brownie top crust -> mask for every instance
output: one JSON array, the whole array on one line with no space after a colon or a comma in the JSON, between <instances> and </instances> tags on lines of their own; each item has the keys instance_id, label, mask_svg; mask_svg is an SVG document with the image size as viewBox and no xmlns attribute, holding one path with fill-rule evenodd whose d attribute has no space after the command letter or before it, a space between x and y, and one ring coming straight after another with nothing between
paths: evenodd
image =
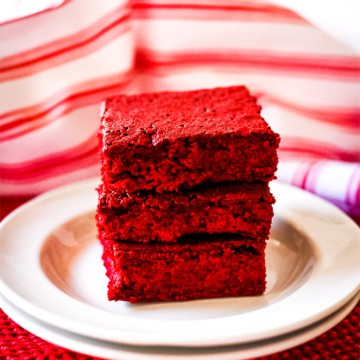
<instances>
[{"instance_id":1,"label":"brownie top crust","mask_svg":"<svg viewBox=\"0 0 360 360\"><path fill-rule=\"evenodd\" d=\"M101 125L99 133L102 181L108 189L122 194L145 190L161 193L165 191L178 191L209 182L216 183L234 181L268 181L273 180L278 161L277 150L280 139L260 115L260 107L244 86L180 92L166 92L128 96L122 95L111 97L103 103Z\"/></svg>"},{"instance_id":2,"label":"brownie top crust","mask_svg":"<svg viewBox=\"0 0 360 360\"><path fill-rule=\"evenodd\" d=\"M234 86L232 87L200 90L181 92L166 92L128 96L121 95L108 98L103 105L102 117L103 137L103 146L108 146L125 142L132 146L156 145L165 141L202 135L215 136L219 134L231 134L236 133L245 136L249 134L269 132L269 126L260 115L261 108L256 102L256 98L251 95L245 86Z\"/></svg>"}]
</instances>

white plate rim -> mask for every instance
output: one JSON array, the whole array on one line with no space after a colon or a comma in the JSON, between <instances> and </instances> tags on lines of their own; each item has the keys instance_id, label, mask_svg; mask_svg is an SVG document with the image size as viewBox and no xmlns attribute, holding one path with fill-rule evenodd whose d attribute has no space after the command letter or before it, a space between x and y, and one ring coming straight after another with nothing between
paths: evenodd
<instances>
[{"instance_id":1,"label":"white plate rim","mask_svg":"<svg viewBox=\"0 0 360 360\"><path fill-rule=\"evenodd\" d=\"M303 286L296 291L274 305L270 309L266 308L225 319L213 319L179 322L136 319L106 312L79 301L64 293L50 282L39 267L38 258L44 238L44 234L35 237L27 244L27 253L32 255L27 259L37 283L45 293L46 301L40 296L36 297L28 291L25 295L19 290L26 280L23 273L16 278L17 284L8 279L14 280L6 271L6 267L0 267L0 291L4 297L24 311L50 324L85 336L127 344L140 345L195 346L212 346L244 343L281 335L309 325L327 316L345 304L359 290L360 268L357 258L360 247L360 232L356 224L340 210L331 204L313 195L299 189L277 182L272 182L272 189L277 199L275 214L301 228L310 238L319 253L319 261L340 260L343 267L339 268L335 262L331 264L333 273L341 270L345 278L332 288L321 288L322 294L316 292L316 286L322 286L321 281L327 268L326 264L320 263L310 277L305 291ZM96 205L97 197L95 190L100 181L96 178L74 183L51 191L42 195L19 208L5 219L0 225L0 261L10 255L17 256L14 249L6 252L9 241L9 230L14 231L14 224L33 212L45 216L51 213L54 223L46 225L43 230L46 234L46 229L86 211L93 210ZM339 248L336 254L329 254L328 244L313 229L318 225L333 244L338 239L334 232L335 227L340 234L346 234L351 237L336 243ZM309 300L309 287L322 300L312 304ZM290 313L279 322L278 316L284 309ZM56 213L61 205L67 207L67 213ZM27 229L15 228L19 237ZM61 308L51 305L56 303L62 304ZM299 306L303 306L302 311L295 311ZM324 221L330 228L324 229ZM295 197L296 201L291 202L291 197Z\"/></svg>"},{"instance_id":2,"label":"white plate rim","mask_svg":"<svg viewBox=\"0 0 360 360\"><path fill-rule=\"evenodd\" d=\"M140 346L124 345L98 340L75 334L65 330L59 329L43 322L22 311L10 302L0 295L0 305L7 314L11 318L26 330L35 334L43 339L66 349L91 356L104 357L110 358L116 360L156 360L160 359L173 360L240 360L269 355L292 348L307 342L324 333L338 324L353 310L359 301L360 297L360 293L357 293L348 303L325 318L307 327L288 334L262 341L239 345L226 346L224 347L200 348L146 347Z\"/></svg>"}]
</instances>

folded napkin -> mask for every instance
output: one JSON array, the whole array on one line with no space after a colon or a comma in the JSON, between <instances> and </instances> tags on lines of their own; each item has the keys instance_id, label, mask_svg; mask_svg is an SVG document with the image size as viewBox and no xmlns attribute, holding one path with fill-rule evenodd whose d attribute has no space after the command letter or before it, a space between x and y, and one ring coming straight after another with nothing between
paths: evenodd
<instances>
[{"instance_id":1,"label":"folded napkin","mask_svg":"<svg viewBox=\"0 0 360 360\"><path fill-rule=\"evenodd\" d=\"M0 195L32 195L72 181L99 175L97 132L99 124L99 104L104 97L117 93L134 93L167 90L179 90L245 84L258 97L263 109L263 115L275 131L281 133L280 162L277 177L281 181L295 185L328 199L352 215L359 216L360 197L359 84L360 70L359 57L354 47L327 32L323 22L318 27L312 15L308 21L309 6L293 11L285 1L201 0L134 0L91 0L54 1L48 0L43 8L21 9L19 17L14 9L10 9L8 18L2 17L0 27L0 127Z\"/></svg>"}]
</instances>

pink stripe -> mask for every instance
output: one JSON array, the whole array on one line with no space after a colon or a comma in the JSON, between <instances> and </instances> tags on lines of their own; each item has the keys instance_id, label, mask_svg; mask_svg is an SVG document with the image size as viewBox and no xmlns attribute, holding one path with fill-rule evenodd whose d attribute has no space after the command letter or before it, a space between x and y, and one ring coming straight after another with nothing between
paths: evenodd
<instances>
[{"instance_id":1,"label":"pink stripe","mask_svg":"<svg viewBox=\"0 0 360 360\"><path fill-rule=\"evenodd\" d=\"M347 185L345 201L349 204L360 204L360 180L359 182L360 176L360 166L358 166L354 171L350 178L348 183ZM355 187L355 190L352 189Z\"/></svg>"},{"instance_id":2,"label":"pink stripe","mask_svg":"<svg viewBox=\"0 0 360 360\"><path fill-rule=\"evenodd\" d=\"M3 181L33 181L44 178L44 176L49 177L50 173L52 177L71 171L80 169L95 164L99 161L98 156L98 147L97 132L91 136L91 137L79 144L56 154L46 156L34 160L21 163L11 164L0 164L1 177Z\"/></svg>"},{"instance_id":3,"label":"pink stripe","mask_svg":"<svg viewBox=\"0 0 360 360\"><path fill-rule=\"evenodd\" d=\"M132 72L115 74L97 79L93 79L88 81L66 89L56 94L42 102L31 107L20 109L3 115L3 120L4 124L0 126L0 139L4 141L15 138L34 130L40 128L72 111L81 107L97 103L104 97L110 93L118 92L124 89L128 85L132 78Z\"/></svg>"},{"instance_id":4,"label":"pink stripe","mask_svg":"<svg viewBox=\"0 0 360 360\"><path fill-rule=\"evenodd\" d=\"M11 56L1 60L2 65L0 68L0 81L7 81L30 75L36 73L81 57L88 54L101 47L120 36L125 32L129 30L129 15L125 14L105 26L103 24L99 31L99 24L97 23L75 35L57 42L45 45L35 49ZM94 32L95 28L98 31Z\"/></svg>"},{"instance_id":5,"label":"pink stripe","mask_svg":"<svg viewBox=\"0 0 360 360\"><path fill-rule=\"evenodd\" d=\"M309 108L296 104L288 102L282 99L275 98L268 94L258 94L259 100L263 106L267 106L270 104L274 104L290 110L298 114L312 119L316 119L322 122L342 127L342 131L358 131L359 127L360 112L360 108L340 108L338 107L334 108L330 107L318 109L320 108Z\"/></svg>"},{"instance_id":6,"label":"pink stripe","mask_svg":"<svg viewBox=\"0 0 360 360\"><path fill-rule=\"evenodd\" d=\"M279 148L280 156L284 158L297 158L301 157L315 159L324 159L345 161L352 162L357 162L359 158L359 153L354 151L346 151L328 143L303 138L289 137L282 137L281 143Z\"/></svg>"},{"instance_id":7,"label":"pink stripe","mask_svg":"<svg viewBox=\"0 0 360 360\"><path fill-rule=\"evenodd\" d=\"M325 162L323 161L318 161L312 165L304 185L305 185L305 189L314 193L316 193L316 188L320 173L321 168L325 165Z\"/></svg>"},{"instance_id":8,"label":"pink stripe","mask_svg":"<svg viewBox=\"0 0 360 360\"><path fill-rule=\"evenodd\" d=\"M158 52L143 48L137 50L137 68L147 71L159 71L161 67L170 68L206 65L212 64L226 66L227 70L231 66L238 68L243 68L274 73L286 73L329 78L335 81L344 79L356 82L360 73L360 67L357 57L326 56L326 57L306 55L302 54L277 54L265 52L256 52L243 50L240 52L234 52L233 50L219 49L215 51L191 52L172 53Z\"/></svg>"},{"instance_id":9,"label":"pink stripe","mask_svg":"<svg viewBox=\"0 0 360 360\"><path fill-rule=\"evenodd\" d=\"M315 164L315 161L308 161L300 163L295 172L292 179L292 185L305 189L306 188L306 184L308 177L313 165Z\"/></svg>"},{"instance_id":10,"label":"pink stripe","mask_svg":"<svg viewBox=\"0 0 360 360\"><path fill-rule=\"evenodd\" d=\"M138 18L165 18L169 19L174 18L187 18L203 20L214 19L240 19L247 21L266 21L285 22L307 23L304 19L294 12L285 8L273 5L263 4L257 3L253 4L250 2L246 4L240 5L229 4L225 5L217 4L201 4L167 3L159 4L140 1L135 1L131 3L134 11L134 16Z\"/></svg>"}]
</instances>

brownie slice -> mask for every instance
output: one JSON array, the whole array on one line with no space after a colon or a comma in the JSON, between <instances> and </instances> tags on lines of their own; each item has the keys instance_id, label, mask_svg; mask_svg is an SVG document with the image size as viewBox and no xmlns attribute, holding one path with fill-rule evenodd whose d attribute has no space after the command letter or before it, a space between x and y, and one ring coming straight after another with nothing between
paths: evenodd
<instances>
[{"instance_id":1,"label":"brownie slice","mask_svg":"<svg viewBox=\"0 0 360 360\"><path fill-rule=\"evenodd\" d=\"M174 193L167 192L162 194L150 193L127 196L119 196L112 192L107 193L104 189L100 187L97 217L98 226L107 239L140 242L175 242L184 235L204 233L212 234L227 233L239 234L251 238L268 238L273 212L272 205L275 201L266 183L258 182L252 184L246 183L231 183L224 186L208 186L203 188Z\"/></svg>"},{"instance_id":2,"label":"brownie slice","mask_svg":"<svg viewBox=\"0 0 360 360\"><path fill-rule=\"evenodd\" d=\"M101 144L102 180L107 189L123 194L132 194L141 190L152 190L160 193L168 191L191 188L196 185L208 182L246 181L251 182L259 180L268 181L274 178L278 160L276 151L279 144L279 135L273 132L260 115L260 107L244 86L182 92L168 92L127 96L115 96L107 99L103 105L101 130L99 134Z\"/></svg>"},{"instance_id":3,"label":"brownie slice","mask_svg":"<svg viewBox=\"0 0 360 360\"><path fill-rule=\"evenodd\" d=\"M125 300L132 303L141 302L187 300L222 297L247 296L259 295L263 293L266 285L265 272L265 260L264 256L265 240L242 239L230 238L225 241L219 237L200 239L190 237L181 243L169 244L149 244L103 241L103 258L109 279L108 288L108 300Z\"/></svg>"}]
</instances>

